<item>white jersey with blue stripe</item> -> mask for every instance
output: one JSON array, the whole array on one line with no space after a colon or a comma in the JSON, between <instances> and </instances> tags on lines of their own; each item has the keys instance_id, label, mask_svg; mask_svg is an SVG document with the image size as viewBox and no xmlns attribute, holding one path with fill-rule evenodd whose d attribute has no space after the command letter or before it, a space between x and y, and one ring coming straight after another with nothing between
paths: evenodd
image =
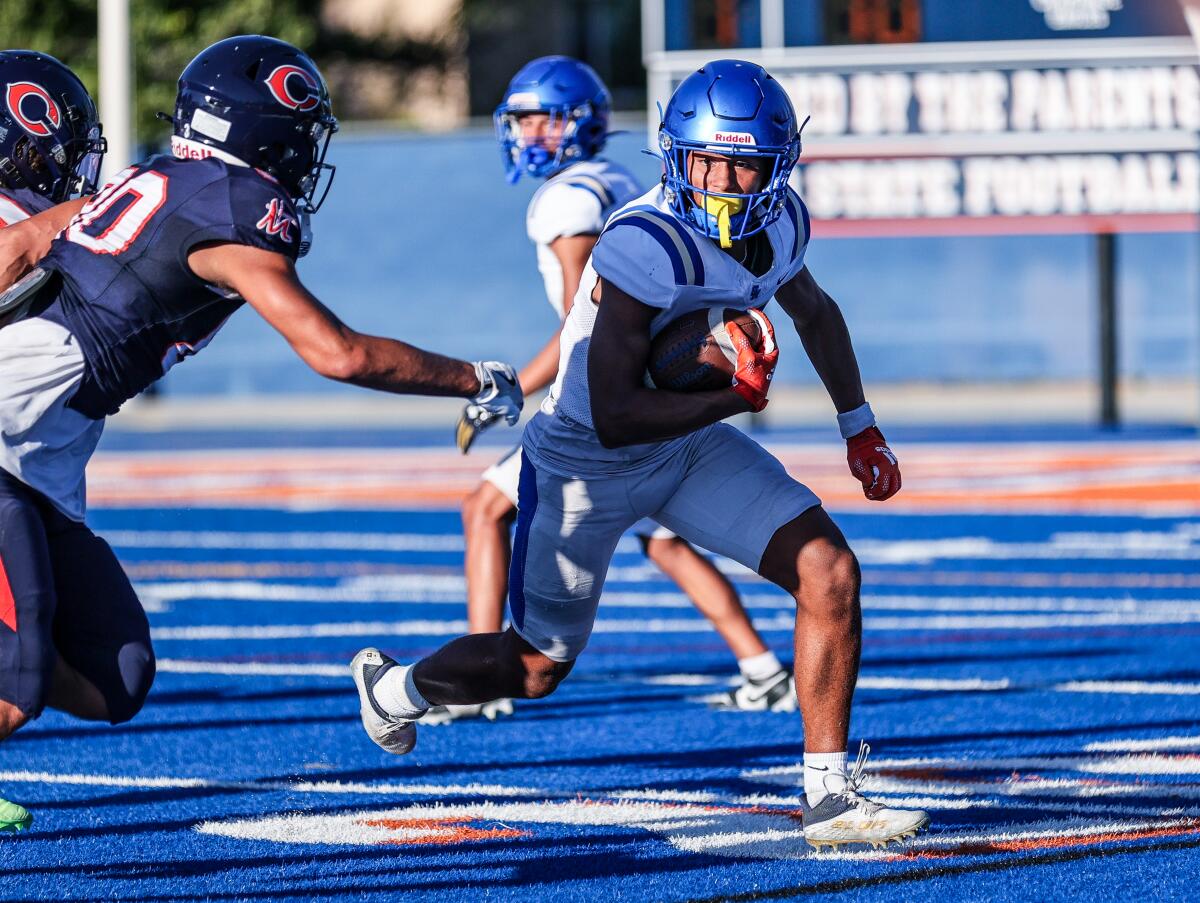
<instances>
[{"instance_id":1,"label":"white jersey with blue stripe","mask_svg":"<svg viewBox=\"0 0 1200 903\"><path fill-rule=\"evenodd\" d=\"M772 263L763 275L755 276L711 240L677 218L670 210L660 185L621 207L610 217L585 269L571 310L564 324L560 345L560 361L557 379L542 407L545 412L556 412L588 428L593 428L587 377L587 351L598 308L590 296L599 277L605 279L643 303L661 310L651 322L651 336L656 335L670 322L687 313L709 307L762 308L779 288L801 272L811 232L809 216L801 197L789 189L782 214L765 231L772 253Z\"/></svg>"},{"instance_id":2,"label":"white jersey with blue stripe","mask_svg":"<svg viewBox=\"0 0 1200 903\"><path fill-rule=\"evenodd\" d=\"M555 174L542 185L533 196L527 209L526 222L527 234L536 247L538 266L544 280L547 298L561 321L564 315L562 267L550 246L557 238L581 235L600 235L609 215L643 190L628 170L607 160L597 159L573 164Z\"/></svg>"}]
</instances>

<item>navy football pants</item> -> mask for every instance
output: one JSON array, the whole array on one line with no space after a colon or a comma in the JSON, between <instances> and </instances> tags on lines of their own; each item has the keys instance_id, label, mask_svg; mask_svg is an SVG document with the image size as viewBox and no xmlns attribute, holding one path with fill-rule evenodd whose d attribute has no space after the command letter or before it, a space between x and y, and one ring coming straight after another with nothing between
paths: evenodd
<instances>
[{"instance_id":1,"label":"navy football pants","mask_svg":"<svg viewBox=\"0 0 1200 903\"><path fill-rule=\"evenodd\" d=\"M110 547L83 524L67 518L44 497L0 469L0 698L34 718L41 714L46 702L57 654L103 694L112 724L128 721L140 710L155 676L155 664L147 618L130 583Z\"/></svg>"}]
</instances>

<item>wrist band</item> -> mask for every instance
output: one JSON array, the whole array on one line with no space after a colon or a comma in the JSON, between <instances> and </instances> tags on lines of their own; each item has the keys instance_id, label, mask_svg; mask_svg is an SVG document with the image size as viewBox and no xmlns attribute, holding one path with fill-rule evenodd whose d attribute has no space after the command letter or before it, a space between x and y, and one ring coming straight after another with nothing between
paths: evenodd
<instances>
[{"instance_id":1,"label":"wrist band","mask_svg":"<svg viewBox=\"0 0 1200 903\"><path fill-rule=\"evenodd\" d=\"M864 402L861 406L847 412L838 414L837 419L841 435L845 439L849 439L876 424L875 417L869 403Z\"/></svg>"}]
</instances>

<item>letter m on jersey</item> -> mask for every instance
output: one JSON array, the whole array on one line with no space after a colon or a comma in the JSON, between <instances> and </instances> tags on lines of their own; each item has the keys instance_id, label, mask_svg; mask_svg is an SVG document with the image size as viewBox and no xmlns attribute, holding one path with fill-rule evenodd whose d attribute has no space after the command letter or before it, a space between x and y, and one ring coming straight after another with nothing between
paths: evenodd
<instances>
[{"instance_id":1,"label":"letter m on jersey","mask_svg":"<svg viewBox=\"0 0 1200 903\"><path fill-rule=\"evenodd\" d=\"M265 215L257 222L256 227L269 235L280 237L283 242L290 243L292 239L291 234L291 228L297 224L297 220L285 210L283 203L279 198L273 198L268 202Z\"/></svg>"}]
</instances>

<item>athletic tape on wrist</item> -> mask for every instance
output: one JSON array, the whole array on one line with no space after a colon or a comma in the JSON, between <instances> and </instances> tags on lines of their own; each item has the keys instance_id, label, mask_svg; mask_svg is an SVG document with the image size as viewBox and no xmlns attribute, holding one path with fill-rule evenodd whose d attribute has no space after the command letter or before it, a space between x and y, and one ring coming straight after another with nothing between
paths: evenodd
<instances>
[{"instance_id":1,"label":"athletic tape on wrist","mask_svg":"<svg viewBox=\"0 0 1200 903\"><path fill-rule=\"evenodd\" d=\"M862 405L850 411L836 415L842 439L849 439L876 424L875 418L869 403L865 402Z\"/></svg>"}]
</instances>

